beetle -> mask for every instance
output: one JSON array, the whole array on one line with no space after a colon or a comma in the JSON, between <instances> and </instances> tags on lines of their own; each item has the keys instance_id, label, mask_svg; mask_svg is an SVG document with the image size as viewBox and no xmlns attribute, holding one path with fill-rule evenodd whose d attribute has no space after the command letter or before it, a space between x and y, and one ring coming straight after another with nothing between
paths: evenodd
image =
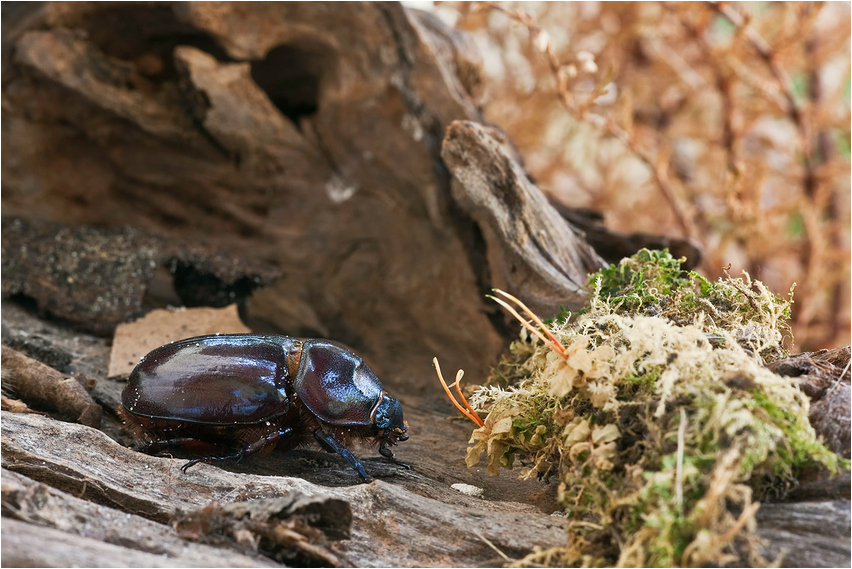
<instances>
[{"instance_id":1,"label":"beetle","mask_svg":"<svg viewBox=\"0 0 852 569\"><path fill-rule=\"evenodd\" d=\"M377 377L361 358L340 343L323 339L301 340L283 335L225 334L194 337L161 346L145 356L130 374L118 412L136 438L146 442L140 450L151 453L171 448L208 454L185 463L182 472L199 462L242 458L247 455L270 452L276 447L290 449L308 444L313 437L326 451L342 455L364 481L369 480L363 465L346 447L355 440L371 440L379 445L380 454L398 464L389 446L408 439L408 428L400 402L388 394Z\"/></svg>"}]
</instances>

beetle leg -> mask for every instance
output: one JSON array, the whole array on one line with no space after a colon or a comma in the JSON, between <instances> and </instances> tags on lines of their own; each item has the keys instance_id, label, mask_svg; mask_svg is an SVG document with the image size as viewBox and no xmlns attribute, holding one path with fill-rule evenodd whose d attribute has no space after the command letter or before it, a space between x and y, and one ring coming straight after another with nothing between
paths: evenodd
<instances>
[{"instance_id":1,"label":"beetle leg","mask_svg":"<svg viewBox=\"0 0 852 569\"><path fill-rule=\"evenodd\" d=\"M323 449L324 450L329 453L337 453L336 448L332 446L320 435L317 434L322 432L318 429L314 433L314 437Z\"/></svg>"},{"instance_id":2,"label":"beetle leg","mask_svg":"<svg viewBox=\"0 0 852 569\"><path fill-rule=\"evenodd\" d=\"M192 437L180 437L176 438L152 441L135 449L146 454L153 454L164 451L168 449L175 449L186 450L199 453L215 451L216 447L208 442Z\"/></svg>"},{"instance_id":3,"label":"beetle leg","mask_svg":"<svg viewBox=\"0 0 852 569\"><path fill-rule=\"evenodd\" d=\"M337 453L347 460L353 469L357 472L364 482L368 482L369 479L363 466L359 460L344 446L331 435L325 432L320 429L316 429L313 433L314 437L324 449Z\"/></svg>"},{"instance_id":4,"label":"beetle leg","mask_svg":"<svg viewBox=\"0 0 852 569\"><path fill-rule=\"evenodd\" d=\"M278 441L282 437L291 435L294 430L290 427L284 427L274 431L267 433L247 446L243 448L241 452L245 455L253 454L262 450L268 446L274 446Z\"/></svg>"},{"instance_id":5,"label":"beetle leg","mask_svg":"<svg viewBox=\"0 0 852 569\"><path fill-rule=\"evenodd\" d=\"M390 461L395 464L403 467L409 470L413 469L411 466L400 461L395 458L393 453L391 449L386 446L388 441L382 440L379 447L379 453Z\"/></svg>"},{"instance_id":6,"label":"beetle leg","mask_svg":"<svg viewBox=\"0 0 852 569\"><path fill-rule=\"evenodd\" d=\"M244 456L256 453L271 445L275 445L282 436L287 436L292 434L292 428L288 427L268 433L246 446L231 454L219 456L209 456L193 459L184 464L181 469L184 473L193 466L201 462L206 462L228 460L234 460L239 463ZM209 447L210 445L192 438L181 438L164 441L158 441L155 445L161 448L186 448L195 443L201 443Z\"/></svg>"},{"instance_id":7,"label":"beetle leg","mask_svg":"<svg viewBox=\"0 0 852 569\"><path fill-rule=\"evenodd\" d=\"M218 456L210 456L193 459L184 464L181 468L182 472L186 473L189 468L201 462L232 460L239 462L246 453L244 448L230 455Z\"/></svg>"}]
</instances>

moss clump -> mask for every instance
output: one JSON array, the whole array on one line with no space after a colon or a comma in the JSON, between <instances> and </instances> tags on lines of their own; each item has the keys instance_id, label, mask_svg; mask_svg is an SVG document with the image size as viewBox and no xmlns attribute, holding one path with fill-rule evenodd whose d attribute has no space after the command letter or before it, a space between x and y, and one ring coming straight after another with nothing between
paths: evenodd
<instances>
[{"instance_id":1,"label":"moss clump","mask_svg":"<svg viewBox=\"0 0 852 569\"><path fill-rule=\"evenodd\" d=\"M703 330L711 340L723 341L726 333L766 365L788 355L782 344L786 334L792 342L792 332L787 323L791 315L792 287L789 302L775 295L759 281L752 281L746 272L742 279L727 278L712 282L693 271L685 272L680 269L680 260L674 259L668 251L642 250L635 255L592 275L590 280L596 299L615 314L658 316L680 326L693 325L700 322Z\"/></svg>"},{"instance_id":2,"label":"moss clump","mask_svg":"<svg viewBox=\"0 0 852 569\"><path fill-rule=\"evenodd\" d=\"M694 273L685 273L667 252L644 251L590 277L591 303L576 319L558 318L548 326L567 354L565 358L525 332L495 372L492 385L478 389L471 401L474 408L487 413L484 426L473 432L466 463L475 465L484 454L489 474L513 466L519 456L527 464L523 477L559 477L559 498L570 521L567 547L536 553L525 562L579 565L682 566L731 562L734 541L752 553L754 563L762 562L752 546L756 500L785 493L805 465L819 464L835 472L840 465L838 457L819 442L808 420L808 399L792 381L769 372L763 364L784 354L781 343L790 303L773 295L757 280L725 278L714 284Z\"/></svg>"}]
</instances>

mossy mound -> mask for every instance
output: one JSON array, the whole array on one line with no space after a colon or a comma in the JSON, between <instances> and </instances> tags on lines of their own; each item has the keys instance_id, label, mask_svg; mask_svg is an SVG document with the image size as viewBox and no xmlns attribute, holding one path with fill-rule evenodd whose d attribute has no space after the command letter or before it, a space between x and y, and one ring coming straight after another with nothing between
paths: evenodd
<instances>
[{"instance_id":1,"label":"mossy mound","mask_svg":"<svg viewBox=\"0 0 852 569\"><path fill-rule=\"evenodd\" d=\"M768 371L763 364L785 355L782 344L791 303L772 294L758 281L728 278L712 283L694 273L684 273L668 252L644 251L590 277L594 292L589 307L573 319L566 313L547 325L566 352L566 358L524 330L492 377L491 385L478 389L470 401L476 410L488 413L483 426L473 432L467 458L468 466L478 463L484 452L488 473L497 475L499 467L511 468L519 456L526 465L523 477L559 477L559 498L570 521L567 547L535 553L524 562L565 565L686 566L734 562L734 547L750 553L754 564L764 563L753 546L755 500L781 497L794 485L799 471L815 463L836 472L840 459L819 442L808 420L808 399L791 380Z\"/></svg>"}]
</instances>

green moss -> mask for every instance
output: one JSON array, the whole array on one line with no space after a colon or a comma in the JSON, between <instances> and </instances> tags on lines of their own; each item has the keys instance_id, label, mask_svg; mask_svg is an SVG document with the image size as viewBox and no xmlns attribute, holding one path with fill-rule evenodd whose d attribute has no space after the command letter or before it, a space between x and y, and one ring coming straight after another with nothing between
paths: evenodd
<instances>
[{"instance_id":1,"label":"green moss","mask_svg":"<svg viewBox=\"0 0 852 569\"><path fill-rule=\"evenodd\" d=\"M527 465L522 477L559 477L559 497L569 519L567 547L543 552L525 561L576 565L668 565L724 563L734 546L750 548L748 525L736 517L754 515L753 499L782 495L806 466L820 465L833 471L849 465L820 444L808 421L808 400L795 384L768 371L764 364L784 355L783 341L791 301L773 295L758 281L727 277L715 282L682 269L667 251L643 251L590 277L591 302L579 315L561 314L548 325L567 353L566 359L524 332L492 374L490 385L479 389L470 400L474 407L487 414L484 427L474 431L466 463L473 465L484 457L490 474L512 467L522 455Z\"/></svg>"},{"instance_id":2,"label":"green moss","mask_svg":"<svg viewBox=\"0 0 852 569\"><path fill-rule=\"evenodd\" d=\"M629 400L633 400L638 396L651 394L657 383L661 375L664 368L660 365L656 365L643 372L628 372L623 378L622 383L619 387L618 399Z\"/></svg>"},{"instance_id":3,"label":"green moss","mask_svg":"<svg viewBox=\"0 0 852 569\"><path fill-rule=\"evenodd\" d=\"M595 293L600 299L604 300L618 311L634 313L655 312L662 306L668 304L668 299L681 289L692 286L688 274L681 269L680 264L682 260L674 259L668 251L652 251L644 249L632 257L624 259L620 263L603 269L596 274L590 276L590 282L595 284Z\"/></svg>"},{"instance_id":4,"label":"green moss","mask_svg":"<svg viewBox=\"0 0 852 569\"><path fill-rule=\"evenodd\" d=\"M724 331L730 334L744 347L754 351L766 363L785 357L788 353L783 344L785 336L792 340L792 332L786 322L790 317L790 306L792 302L792 288L789 301L776 296L758 281L752 281L746 273L742 279L726 278L713 282L693 271L687 272L680 268L681 259L674 259L667 250L657 251L642 250L635 255L589 276L593 310L605 309L616 314L657 316L681 326L695 324L700 326L709 337L716 337L716 341L722 341Z\"/></svg>"}]
</instances>

